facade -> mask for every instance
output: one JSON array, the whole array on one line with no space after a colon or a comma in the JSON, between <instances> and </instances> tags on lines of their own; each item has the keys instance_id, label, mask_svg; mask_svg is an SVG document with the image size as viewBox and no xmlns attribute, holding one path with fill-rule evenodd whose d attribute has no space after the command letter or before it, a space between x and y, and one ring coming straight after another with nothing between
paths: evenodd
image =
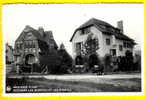
<instances>
[{"instance_id":1,"label":"facade","mask_svg":"<svg viewBox=\"0 0 146 100\"><path fill-rule=\"evenodd\" d=\"M12 45L11 47L7 42L6 45L6 64L10 64L14 62L14 58Z\"/></svg>"},{"instance_id":2,"label":"facade","mask_svg":"<svg viewBox=\"0 0 146 100\"><path fill-rule=\"evenodd\" d=\"M42 64L49 55L50 58L48 59L54 59L50 57L53 57L55 53L54 53L57 49L58 48L56 43L53 37L52 31L43 31L45 30L41 27L37 30L29 26L26 26L22 32L16 40L15 42L14 53L15 58L15 62L17 65L21 65L32 70L29 72L34 72L34 68L33 70L32 68L34 64L40 66L38 67L43 67L47 65L42 66L44 65ZM38 70L40 71L44 69L39 68ZM36 67L35 65L34 67Z\"/></svg>"},{"instance_id":3,"label":"facade","mask_svg":"<svg viewBox=\"0 0 146 100\"><path fill-rule=\"evenodd\" d=\"M134 40L133 40L124 34L123 29L123 23L124 22L120 21L117 23L117 27L115 27L106 22L93 18L91 19L79 27L75 30L73 35L70 40L72 43L73 54L73 58L75 58L79 55L81 54L82 56L81 52L84 45L83 45L87 39L88 35L92 33L93 34L93 38L97 38L99 43L99 50L98 48L97 53L100 57L104 57L107 54L109 54L113 56L125 56L125 52L128 51L133 52L133 48L135 44Z\"/></svg>"}]
</instances>

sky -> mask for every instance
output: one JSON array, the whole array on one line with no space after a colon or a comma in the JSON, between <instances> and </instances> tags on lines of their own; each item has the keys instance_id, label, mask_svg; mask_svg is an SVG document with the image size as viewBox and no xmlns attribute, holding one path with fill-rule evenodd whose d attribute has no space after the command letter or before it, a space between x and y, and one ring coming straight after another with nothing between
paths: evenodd
<instances>
[{"instance_id":1,"label":"sky","mask_svg":"<svg viewBox=\"0 0 146 100\"><path fill-rule=\"evenodd\" d=\"M72 45L70 41L69 41L73 34L75 29L79 27L79 26L87 21L91 18L95 18L109 23L115 27L117 27L117 21L122 20L123 20L124 32L126 35L135 40L135 42L139 44L140 45L144 41L141 41L144 36L144 5L142 4L104 4L98 3L100 4L16 4L4 5L2 9L2 33L6 43L7 41L10 45L14 46L15 41L18 37L25 27L27 25L28 25L36 29L41 26L42 27L43 27L45 31L51 30L53 33L54 38L58 45L62 43L64 43L66 49L72 56Z\"/></svg>"}]
</instances>

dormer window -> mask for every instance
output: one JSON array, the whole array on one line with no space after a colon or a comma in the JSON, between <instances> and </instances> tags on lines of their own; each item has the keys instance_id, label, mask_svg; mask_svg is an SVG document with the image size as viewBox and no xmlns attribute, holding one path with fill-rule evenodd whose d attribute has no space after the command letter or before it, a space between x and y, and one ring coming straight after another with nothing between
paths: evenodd
<instances>
[{"instance_id":1,"label":"dormer window","mask_svg":"<svg viewBox=\"0 0 146 100\"><path fill-rule=\"evenodd\" d=\"M30 31L28 34L27 32L28 36L29 36L33 35L32 34Z\"/></svg>"},{"instance_id":2,"label":"dormer window","mask_svg":"<svg viewBox=\"0 0 146 100\"><path fill-rule=\"evenodd\" d=\"M30 33L27 33L27 39L31 39L32 37L32 33L28 32Z\"/></svg>"},{"instance_id":3,"label":"dormer window","mask_svg":"<svg viewBox=\"0 0 146 100\"><path fill-rule=\"evenodd\" d=\"M106 29L106 26L103 25L99 25L100 28L105 29Z\"/></svg>"},{"instance_id":4,"label":"dormer window","mask_svg":"<svg viewBox=\"0 0 146 100\"><path fill-rule=\"evenodd\" d=\"M82 31L82 34L86 34L90 33L90 27L86 27L88 28L84 28L80 31Z\"/></svg>"}]
</instances>

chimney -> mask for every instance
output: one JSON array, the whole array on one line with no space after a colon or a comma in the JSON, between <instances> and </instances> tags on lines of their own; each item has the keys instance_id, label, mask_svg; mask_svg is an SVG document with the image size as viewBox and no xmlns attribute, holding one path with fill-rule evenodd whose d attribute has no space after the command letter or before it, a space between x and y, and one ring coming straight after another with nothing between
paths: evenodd
<instances>
[{"instance_id":1,"label":"chimney","mask_svg":"<svg viewBox=\"0 0 146 100\"><path fill-rule=\"evenodd\" d=\"M44 31L43 27L39 27L38 30L41 36L43 37L44 35Z\"/></svg>"},{"instance_id":2,"label":"chimney","mask_svg":"<svg viewBox=\"0 0 146 100\"><path fill-rule=\"evenodd\" d=\"M117 28L120 29L120 33L124 33L123 26L123 21L121 20L122 21L118 21L117 24Z\"/></svg>"}]
</instances>

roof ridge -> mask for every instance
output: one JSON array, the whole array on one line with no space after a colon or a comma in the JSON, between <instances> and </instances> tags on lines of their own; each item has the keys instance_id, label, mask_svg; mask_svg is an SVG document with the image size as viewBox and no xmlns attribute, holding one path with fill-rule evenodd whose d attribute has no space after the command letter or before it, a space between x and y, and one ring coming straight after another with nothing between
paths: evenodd
<instances>
[{"instance_id":1,"label":"roof ridge","mask_svg":"<svg viewBox=\"0 0 146 100\"><path fill-rule=\"evenodd\" d=\"M120 30L107 22L97 19L93 17L94 18L91 18L80 26L74 31L74 33L71 38L70 40L71 42L76 32L77 31L86 27L94 25L94 27L95 25L97 29L98 28L101 32L106 33L111 33L116 36L116 37L121 39L130 40L131 42L132 39L126 35L124 34L122 34L116 31L116 30ZM104 26L106 27L100 27L100 25Z\"/></svg>"}]
</instances>

